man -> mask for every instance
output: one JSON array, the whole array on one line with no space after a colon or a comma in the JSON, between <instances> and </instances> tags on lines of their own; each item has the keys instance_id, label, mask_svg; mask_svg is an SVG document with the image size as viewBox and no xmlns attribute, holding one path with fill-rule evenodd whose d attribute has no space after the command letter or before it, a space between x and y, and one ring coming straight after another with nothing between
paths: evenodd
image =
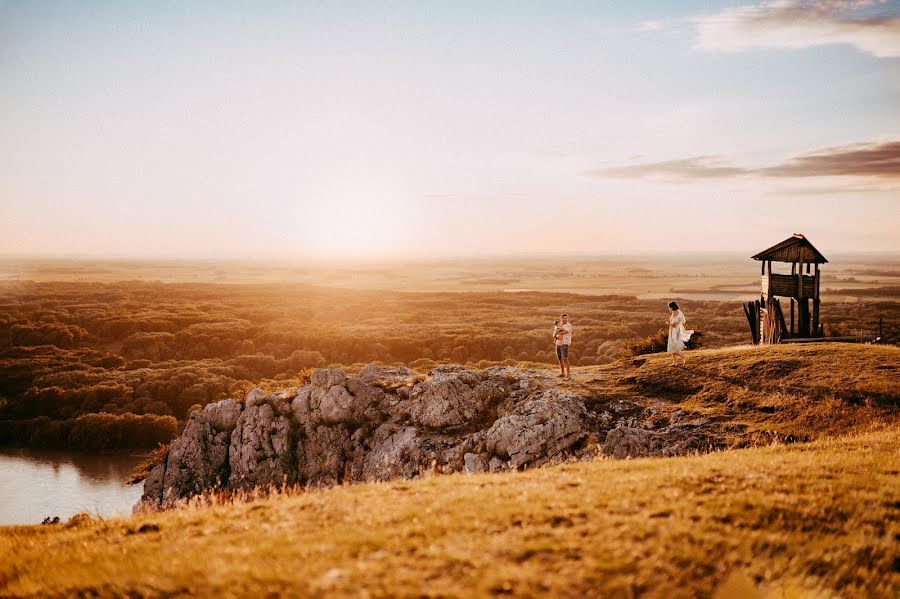
<instances>
[{"instance_id":1,"label":"man","mask_svg":"<svg viewBox=\"0 0 900 599\"><path fill-rule=\"evenodd\" d=\"M561 315L561 322L555 334L555 339L556 351L561 371L559 377L568 378L570 374L570 368L568 356L569 345L571 344L572 332L572 324L568 322L568 315L565 313Z\"/></svg>"}]
</instances>

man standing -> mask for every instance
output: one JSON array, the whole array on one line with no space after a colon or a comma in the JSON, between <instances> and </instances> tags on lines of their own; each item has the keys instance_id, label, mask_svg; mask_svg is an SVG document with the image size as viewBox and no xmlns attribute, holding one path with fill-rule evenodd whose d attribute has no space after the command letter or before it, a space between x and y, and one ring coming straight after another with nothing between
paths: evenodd
<instances>
[{"instance_id":1,"label":"man standing","mask_svg":"<svg viewBox=\"0 0 900 599\"><path fill-rule=\"evenodd\" d=\"M561 371L559 377L568 378L570 374L570 368L568 356L568 352L572 336L572 324L568 322L568 315L565 313L561 315L561 323L555 335L556 351Z\"/></svg>"}]
</instances>

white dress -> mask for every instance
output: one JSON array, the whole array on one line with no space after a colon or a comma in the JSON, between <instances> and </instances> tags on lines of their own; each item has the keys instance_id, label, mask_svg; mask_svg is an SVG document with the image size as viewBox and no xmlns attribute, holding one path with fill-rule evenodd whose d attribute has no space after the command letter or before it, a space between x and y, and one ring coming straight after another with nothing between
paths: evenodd
<instances>
[{"instance_id":1,"label":"white dress","mask_svg":"<svg viewBox=\"0 0 900 599\"><path fill-rule=\"evenodd\" d=\"M684 326L686 321L684 314L679 310L669 318L670 327L667 348L667 353L679 353L685 348L685 344L690 338L694 332L693 330L686 330ZM670 325L677 324L674 328Z\"/></svg>"}]
</instances>

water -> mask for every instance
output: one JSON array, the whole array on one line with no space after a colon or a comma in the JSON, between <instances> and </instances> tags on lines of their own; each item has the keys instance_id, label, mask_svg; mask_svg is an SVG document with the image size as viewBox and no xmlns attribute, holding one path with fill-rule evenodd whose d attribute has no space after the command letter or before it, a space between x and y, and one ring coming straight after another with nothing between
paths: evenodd
<instances>
[{"instance_id":1,"label":"water","mask_svg":"<svg viewBox=\"0 0 900 599\"><path fill-rule=\"evenodd\" d=\"M144 457L139 455L92 455L58 451L38 451L14 449L0 450L0 525L39 524L47 517L59 516L63 522L77 513L86 512L94 516L109 517L127 515L142 493L142 485L128 485L123 482Z\"/></svg>"}]
</instances>

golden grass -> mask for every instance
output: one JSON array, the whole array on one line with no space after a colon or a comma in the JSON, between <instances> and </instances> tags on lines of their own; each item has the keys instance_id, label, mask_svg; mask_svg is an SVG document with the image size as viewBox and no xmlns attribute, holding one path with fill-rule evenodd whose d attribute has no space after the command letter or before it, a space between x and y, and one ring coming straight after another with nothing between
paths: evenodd
<instances>
[{"instance_id":1,"label":"golden grass","mask_svg":"<svg viewBox=\"0 0 900 599\"><path fill-rule=\"evenodd\" d=\"M651 403L662 412L682 411L726 426L733 434L729 442L744 446L756 436L767 444L773 437L807 441L825 435L835 436L870 427L879 421L889 425L896 422L900 405L900 348L846 343L814 343L810 344L704 350L685 353L689 360L686 367L671 367L671 357L666 354L641 356L606 366L575 368L572 381L560 384L586 397L600 409L605 401L629 398L643 405Z\"/></svg>"},{"instance_id":2,"label":"golden grass","mask_svg":"<svg viewBox=\"0 0 900 599\"><path fill-rule=\"evenodd\" d=\"M430 596L551 595L571 597L692 597L754 592L759 596L895 597L900 585L896 554L900 512L900 427L810 443L728 451L698 457L623 461L600 460L503 475L439 476L422 480L360 485L228 505L79 523L69 527L12 527L0 529L0 595L6 597L89 596Z\"/></svg>"}]
</instances>

